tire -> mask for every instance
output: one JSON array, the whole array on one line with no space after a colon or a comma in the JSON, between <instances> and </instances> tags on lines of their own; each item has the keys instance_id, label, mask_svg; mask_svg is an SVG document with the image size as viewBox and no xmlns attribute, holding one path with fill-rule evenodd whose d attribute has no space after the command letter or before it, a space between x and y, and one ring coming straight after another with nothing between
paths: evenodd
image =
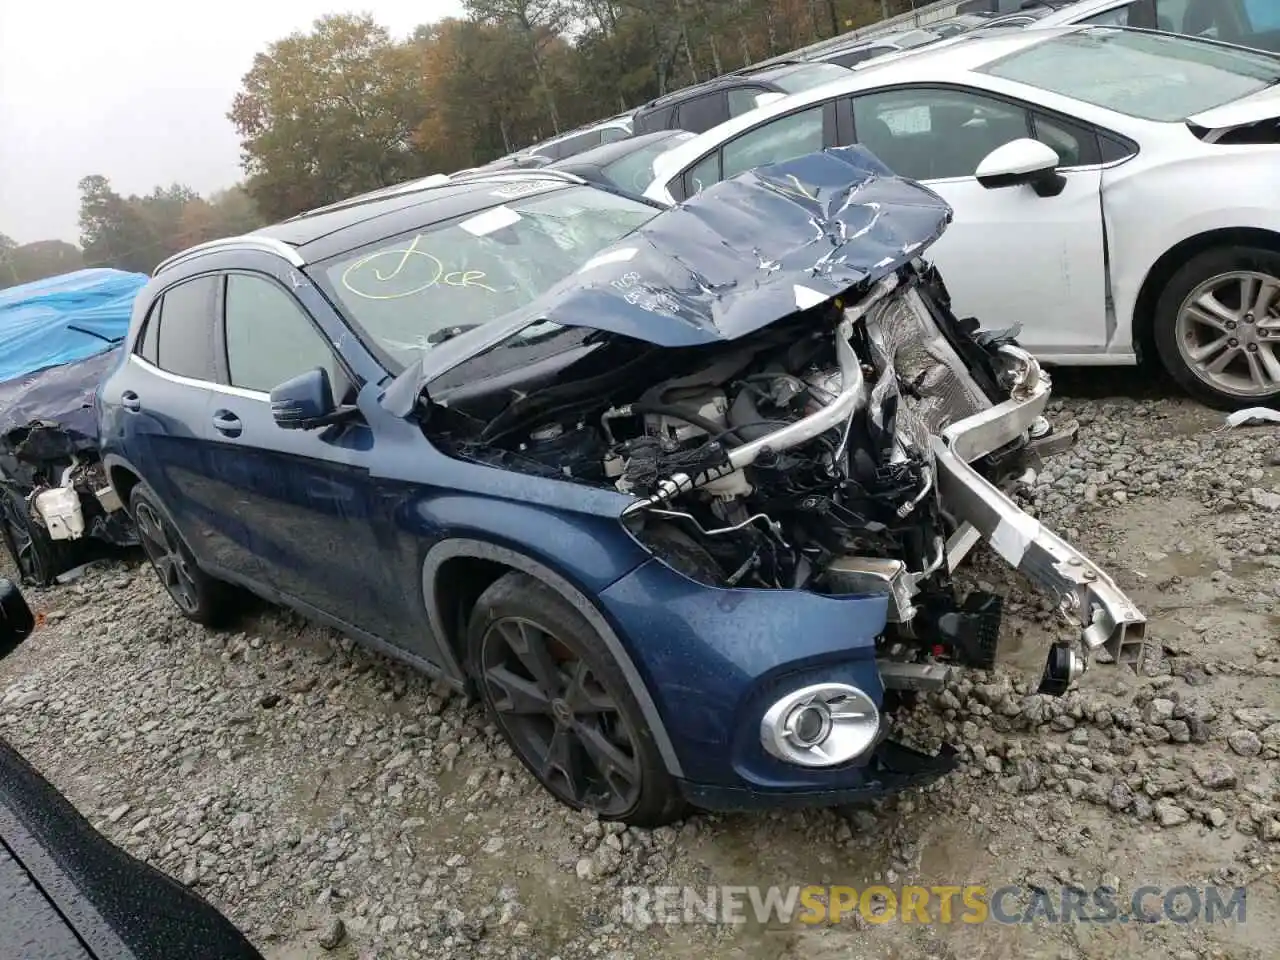
<instances>
[{"instance_id":1,"label":"tire","mask_svg":"<svg viewBox=\"0 0 1280 960\"><path fill-rule=\"evenodd\" d=\"M0 577L0 657L6 656L26 639L34 629L35 622L33 613L18 587L8 580Z\"/></svg>"},{"instance_id":2,"label":"tire","mask_svg":"<svg viewBox=\"0 0 1280 960\"><path fill-rule=\"evenodd\" d=\"M656 827L680 818L686 809L676 783L664 766L650 729L621 670L595 630L559 592L532 576L514 571L499 578L481 594L470 617L466 640L466 665L487 710L521 762L552 795L571 808L594 810L600 818L640 827Z\"/></svg>"},{"instance_id":3,"label":"tire","mask_svg":"<svg viewBox=\"0 0 1280 960\"><path fill-rule=\"evenodd\" d=\"M26 501L8 492L0 491L0 541L16 566L21 583L42 587L50 587L57 575L72 567L75 556L74 548L69 542L52 540L44 529L28 519Z\"/></svg>"},{"instance_id":4,"label":"tire","mask_svg":"<svg viewBox=\"0 0 1280 960\"><path fill-rule=\"evenodd\" d=\"M1191 396L1216 409L1231 410L1254 406L1271 406L1280 400L1280 377L1271 378L1264 361L1268 353L1280 365L1280 293L1275 296L1264 317L1257 317L1239 306L1252 283L1255 287L1266 278L1280 288L1280 253L1258 247L1232 246L1208 250L1193 257L1172 276L1161 293L1155 309L1153 335L1157 356L1172 379ZM1205 300L1207 295L1216 295L1212 301L1227 309L1220 317L1202 309L1198 313L1205 320L1195 321L1183 312L1192 302ZM1220 340L1226 346L1209 352L1198 362L1189 353L1195 349L1208 350ZM1212 367L1227 351L1232 355L1224 370L1215 372ZM1266 374L1266 379L1257 379L1259 369Z\"/></svg>"},{"instance_id":5,"label":"tire","mask_svg":"<svg viewBox=\"0 0 1280 960\"><path fill-rule=\"evenodd\" d=\"M206 626L217 626L224 622L229 612L228 586L205 573L200 567L155 494L145 483L139 482L132 489L129 501L129 510L143 548L163 587L186 618Z\"/></svg>"}]
</instances>

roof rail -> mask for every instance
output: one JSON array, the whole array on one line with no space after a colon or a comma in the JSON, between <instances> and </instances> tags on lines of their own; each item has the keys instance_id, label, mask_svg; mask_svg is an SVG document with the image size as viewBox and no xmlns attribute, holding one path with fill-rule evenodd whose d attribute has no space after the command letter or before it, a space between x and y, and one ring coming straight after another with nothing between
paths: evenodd
<instances>
[{"instance_id":1,"label":"roof rail","mask_svg":"<svg viewBox=\"0 0 1280 960\"><path fill-rule=\"evenodd\" d=\"M154 276L196 255L221 249L238 249L264 251L280 256L295 267L305 266L305 261L297 249L276 238L251 235L244 235L215 239L186 249L162 261L153 272Z\"/></svg>"},{"instance_id":2,"label":"roof rail","mask_svg":"<svg viewBox=\"0 0 1280 960\"><path fill-rule=\"evenodd\" d=\"M544 179L557 180L574 184L584 184L588 182L583 178L565 171L544 167L533 167L535 168L494 170L493 171L477 170L451 175L450 183L463 179L470 181L480 179L515 181Z\"/></svg>"}]
</instances>

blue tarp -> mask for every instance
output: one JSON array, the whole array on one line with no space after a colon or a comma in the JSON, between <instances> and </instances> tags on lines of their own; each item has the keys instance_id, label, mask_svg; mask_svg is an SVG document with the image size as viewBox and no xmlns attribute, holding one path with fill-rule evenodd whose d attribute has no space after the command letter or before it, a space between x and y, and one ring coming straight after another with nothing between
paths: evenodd
<instances>
[{"instance_id":1,"label":"blue tarp","mask_svg":"<svg viewBox=\"0 0 1280 960\"><path fill-rule=\"evenodd\" d=\"M112 349L126 337L134 298L149 279L146 275L105 268L91 268L0 290L0 382L12 380L51 366L79 361Z\"/></svg>"}]
</instances>

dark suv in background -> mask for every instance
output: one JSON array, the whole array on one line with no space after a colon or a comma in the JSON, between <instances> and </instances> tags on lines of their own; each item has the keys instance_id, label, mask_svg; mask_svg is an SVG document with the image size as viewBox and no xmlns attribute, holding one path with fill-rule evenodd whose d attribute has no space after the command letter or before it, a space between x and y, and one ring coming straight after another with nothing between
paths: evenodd
<instances>
[{"instance_id":1,"label":"dark suv in background","mask_svg":"<svg viewBox=\"0 0 1280 960\"><path fill-rule=\"evenodd\" d=\"M633 130L635 135L673 129L702 133L727 120L761 105L760 96L771 93L785 95L799 92L848 76L844 67L825 63L792 62L747 69L675 91L647 103L636 112L633 118Z\"/></svg>"}]
</instances>

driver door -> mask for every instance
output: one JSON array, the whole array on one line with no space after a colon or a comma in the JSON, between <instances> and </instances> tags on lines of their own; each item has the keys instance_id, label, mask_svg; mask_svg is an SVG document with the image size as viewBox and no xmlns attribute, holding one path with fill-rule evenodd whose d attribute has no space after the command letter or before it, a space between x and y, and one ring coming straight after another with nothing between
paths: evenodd
<instances>
[{"instance_id":1,"label":"driver door","mask_svg":"<svg viewBox=\"0 0 1280 960\"><path fill-rule=\"evenodd\" d=\"M951 87L910 87L869 92L852 100L854 136L899 175L922 181L954 207L954 221L925 255L937 264L959 316L976 316L985 330L1021 324L1020 343L1036 354L1098 353L1107 342L1106 266L1101 205L1101 172L1096 135L1073 124L1033 114L1018 105L974 91ZM1042 197L1028 184L988 190L974 176L979 163L993 150L1013 140L1033 136L1054 147L1064 161L1065 187L1058 196Z\"/></svg>"}]
</instances>

